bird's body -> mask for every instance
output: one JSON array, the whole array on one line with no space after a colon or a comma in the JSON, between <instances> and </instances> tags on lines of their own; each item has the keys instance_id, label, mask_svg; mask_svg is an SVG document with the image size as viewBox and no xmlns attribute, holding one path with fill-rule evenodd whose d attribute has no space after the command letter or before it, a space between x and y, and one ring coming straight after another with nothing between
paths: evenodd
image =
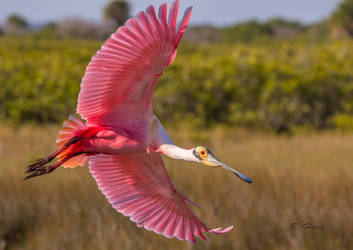
<instances>
[{"instance_id":1,"label":"bird's body","mask_svg":"<svg viewBox=\"0 0 353 250\"><path fill-rule=\"evenodd\" d=\"M100 189L115 209L127 216L138 225L166 236L194 242L194 235L204 239L203 232L224 233L231 230L232 226L223 230L219 228L210 230L197 218L187 204L194 204L176 190L168 176L161 155L175 159L198 162L208 166L221 166L231 171L244 180L251 183L250 179L219 161L208 149L200 146L188 150L174 145L152 110L153 91L159 77L175 58L179 41L185 31L191 15L191 8L187 9L179 26L176 25L179 1L177 0L171 5L168 18L166 4L161 5L157 16L152 5L144 12L140 12L136 17L131 19L107 40L88 65L82 81L78 102L77 111L85 122L73 115L65 122L57 140L58 150L47 158L39 160L28 168L29 178L49 173L60 166L69 167L84 166L89 160L89 168ZM45 165L56 157L59 162L51 166Z\"/></svg>"},{"instance_id":2,"label":"bird's body","mask_svg":"<svg viewBox=\"0 0 353 250\"><path fill-rule=\"evenodd\" d=\"M172 144L172 142L156 117L154 116L148 123L147 125L141 125L138 133L133 133L130 127L111 128L106 126L86 126L83 128L76 129L69 134L64 130L58 138L58 146L63 146L73 136L77 136L81 138L79 142L75 144L75 147L70 148L70 152L81 152L89 155L100 154L98 153L113 155L119 154L142 153L161 152L164 144ZM77 117L70 117L72 122L80 123Z\"/></svg>"}]
</instances>

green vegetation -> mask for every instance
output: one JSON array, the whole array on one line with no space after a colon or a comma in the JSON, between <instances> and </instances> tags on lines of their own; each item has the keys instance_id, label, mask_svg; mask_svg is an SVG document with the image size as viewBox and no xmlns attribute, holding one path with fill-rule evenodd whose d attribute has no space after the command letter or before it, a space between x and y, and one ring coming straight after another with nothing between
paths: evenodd
<instances>
[{"instance_id":1,"label":"green vegetation","mask_svg":"<svg viewBox=\"0 0 353 250\"><path fill-rule=\"evenodd\" d=\"M262 24L255 20L254 20L242 23L232 26L227 27L223 29L223 36L225 41L234 42L234 41L247 42L255 40L267 39L271 37L271 32L270 28L265 25Z\"/></svg>"},{"instance_id":2,"label":"green vegetation","mask_svg":"<svg viewBox=\"0 0 353 250\"><path fill-rule=\"evenodd\" d=\"M3 37L0 42L0 113L1 118L21 122L31 120L41 122L57 122L73 112L76 104L77 95L79 90L79 84L87 63L98 48L98 43L94 42L73 40L65 40L61 41L42 39L39 37Z\"/></svg>"},{"instance_id":3,"label":"green vegetation","mask_svg":"<svg viewBox=\"0 0 353 250\"><path fill-rule=\"evenodd\" d=\"M253 20L246 22L223 28L222 29L223 41L228 42L247 42L260 41L279 38L284 38L293 37L306 31L307 27L303 25L298 22L292 21L288 21L284 19L279 18L275 18L267 21L263 23L256 20Z\"/></svg>"},{"instance_id":4,"label":"green vegetation","mask_svg":"<svg viewBox=\"0 0 353 250\"><path fill-rule=\"evenodd\" d=\"M347 130L347 123L342 121L342 117L350 118L353 113L353 40L328 41L319 43L309 43L298 40L284 40L254 44L182 45L174 63L164 74L157 85L154 108L156 113L164 123L185 120L205 127L221 123L240 126L269 129L279 132L295 130L301 127L317 129L342 127ZM0 39L0 116L2 120L16 121L59 122L75 111L76 102L80 82L90 58L101 45L102 41L43 39L39 36L11 37L5 36Z\"/></svg>"}]
</instances>

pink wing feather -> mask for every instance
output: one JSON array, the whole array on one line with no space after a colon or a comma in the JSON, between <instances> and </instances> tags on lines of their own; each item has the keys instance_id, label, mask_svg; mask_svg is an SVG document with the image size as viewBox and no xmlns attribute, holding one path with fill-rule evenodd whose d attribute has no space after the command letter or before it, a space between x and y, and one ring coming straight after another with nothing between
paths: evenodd
<instances>
[{"instance_id":1,"label":"pink wing feather","mask_svg":"<svg viewBox=\"0 0 353 250\"><path fill-rule=\"evenodd\" d=\"M172 184L168 176L161 157L159 153L141 154L117 155L99 155L91 156L89 165L90 171L96 180L99 188L117 211L127 216L139 226L171 238L176 237L181 240L187 240L195 243L194 235L206 240L202 232L218 233L225 233L231 230L232 226L223 230L219 228L210 230L197 218L187 204L187 199L176 190Z\"/></svg>"},{"instance_id":2,"label":"pink wing feather","mask_svg":"<svg viewBox=\"0 0 353 250\"><path fill-rule=\"evenodd\" d=\"M176 27L177 17L179 6L179 0L172 3L167 19L167 4L161 4L157 17L153 6L148 7L145 12L141 12L134 18L129 19L124 26L111 36L93 58L87 67L85 75L82 80L77 108L77 112L90 124L115 127L127 127L136 133L141 133L142 127L152 115L152 104L153 92L156 82L165 69L171 64L176 55L177 47L190 19L192 8L186 10L180 25ZM160 155L156 153L144 154L140 153L125 155L95 155L90 157L89 166L91 172L97 182L100 189L115 209L127 216L139 226L163 235L167 237L176 237L180 239L195 242L194 235L206 240L202 232L219 233L226 233L233 228L209 230L194 214L187 204L191 202L174 188L168 176Z\"/></svg>"},{"instance_id":3,"label":"pink wing feather","mask_svg":"<svg viewBox=\"0 0 353 250\"><path fill-rule=\"evenodd\" d=\"M148 7L145 12L141 12L135 17L130 19L111 36L92 59L87 68L81 83L81 89L78 100L77 111L89 124L104 125L115 127L127 120L134 121L138 123L151 117L152 113L152 105L153 91L157 80L166 68L171 64L174 59L180 39L185 31L191 15L192 7L188 7L178 28L176 28L177 17L179 6L179 0L175 0L171 6L167 21L167 4L162 4L159 9L158 19L153 6ZM126 115L132 112L136 115L127 119ZM115 117L126 117L124 120L116 120Z\"/></svg>"}]
</instances>

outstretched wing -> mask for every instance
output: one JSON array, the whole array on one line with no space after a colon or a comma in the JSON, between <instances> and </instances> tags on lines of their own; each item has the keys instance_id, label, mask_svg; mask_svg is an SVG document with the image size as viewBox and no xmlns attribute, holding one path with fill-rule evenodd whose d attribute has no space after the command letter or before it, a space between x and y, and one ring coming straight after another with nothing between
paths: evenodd
<instances>
[{"instance_id":1,"label":"outstretched wing","mask_svg":"<svg viewBox=\"0 0 353 250\"><path fill-rule=\"evenodd\" d=\"M92 59L87 67L86 72L81 83L81 89L78 100L77 111L83 119L87 120L90 124L105 125L117 125L116 123L123 122L128 119L133 120L140 120L152 115L152 105L153 91L157 80L162 73L174 60L179 42L186 29L188 23L191 16L192 9L190 6L186 11L180 25L176 27L177 16L179 7L179 0L175 0L172 4L170 8L168 20L167 19L167 4L162 4L159 8L158 17L157 17L153 6L148 7L145 12L141 12L135 17L128 20L125 25L121 27L106 41L102 47ZM118 120L110 119L113 117L124 117L124 119Z\"/></svg>"},{"instance_id":2,"label":"outstretched wing","mask_svg":"<svg viewBox=\"0 0 353 250\"><path fill-rule=\"evenodd\" d=\"M219 228L210 231L194 214L185 202L190 202L174 188L168 176L161 157L158 153L142 154L114 155L99 155L91 156L89 165L90 171L96 180L99 188L117 211L127 216L138 225L168 237L176 237L181 240L188 240L195 243L194 235L206 240L202 232L219 233L225 233L231 230L232 226L223 230Z\"/></svg>"}]
</instances>

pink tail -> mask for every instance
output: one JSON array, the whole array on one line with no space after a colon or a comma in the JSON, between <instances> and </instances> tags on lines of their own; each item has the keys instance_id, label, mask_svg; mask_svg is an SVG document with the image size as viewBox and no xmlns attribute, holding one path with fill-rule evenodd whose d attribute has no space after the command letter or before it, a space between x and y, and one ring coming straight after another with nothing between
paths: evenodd
<instances>
[{"instance_id":1,"label":"pink tail","mask_svg":"<svg viewBox=\"0 0 353 250\"><path fill-rule=\"evenodd\" d=\"M75 137L79 136L81 133L87 129L87 126L78 118L74 116L70 116L68 120L66 120L63 124L63 128L60 130L59 135L56 141L58 149L62 147ZM85 154L80 154L78 155L73 157L66 161L61 165L65 167L66 168L74 168L79 165L82 166L86 164L88 160L88 156ZM57 159L58 157L58 161L62 161L64 159L72 153L72 150L74 146L75 145L71 145L56 156Z\"/></svg>"}]
</instances>

